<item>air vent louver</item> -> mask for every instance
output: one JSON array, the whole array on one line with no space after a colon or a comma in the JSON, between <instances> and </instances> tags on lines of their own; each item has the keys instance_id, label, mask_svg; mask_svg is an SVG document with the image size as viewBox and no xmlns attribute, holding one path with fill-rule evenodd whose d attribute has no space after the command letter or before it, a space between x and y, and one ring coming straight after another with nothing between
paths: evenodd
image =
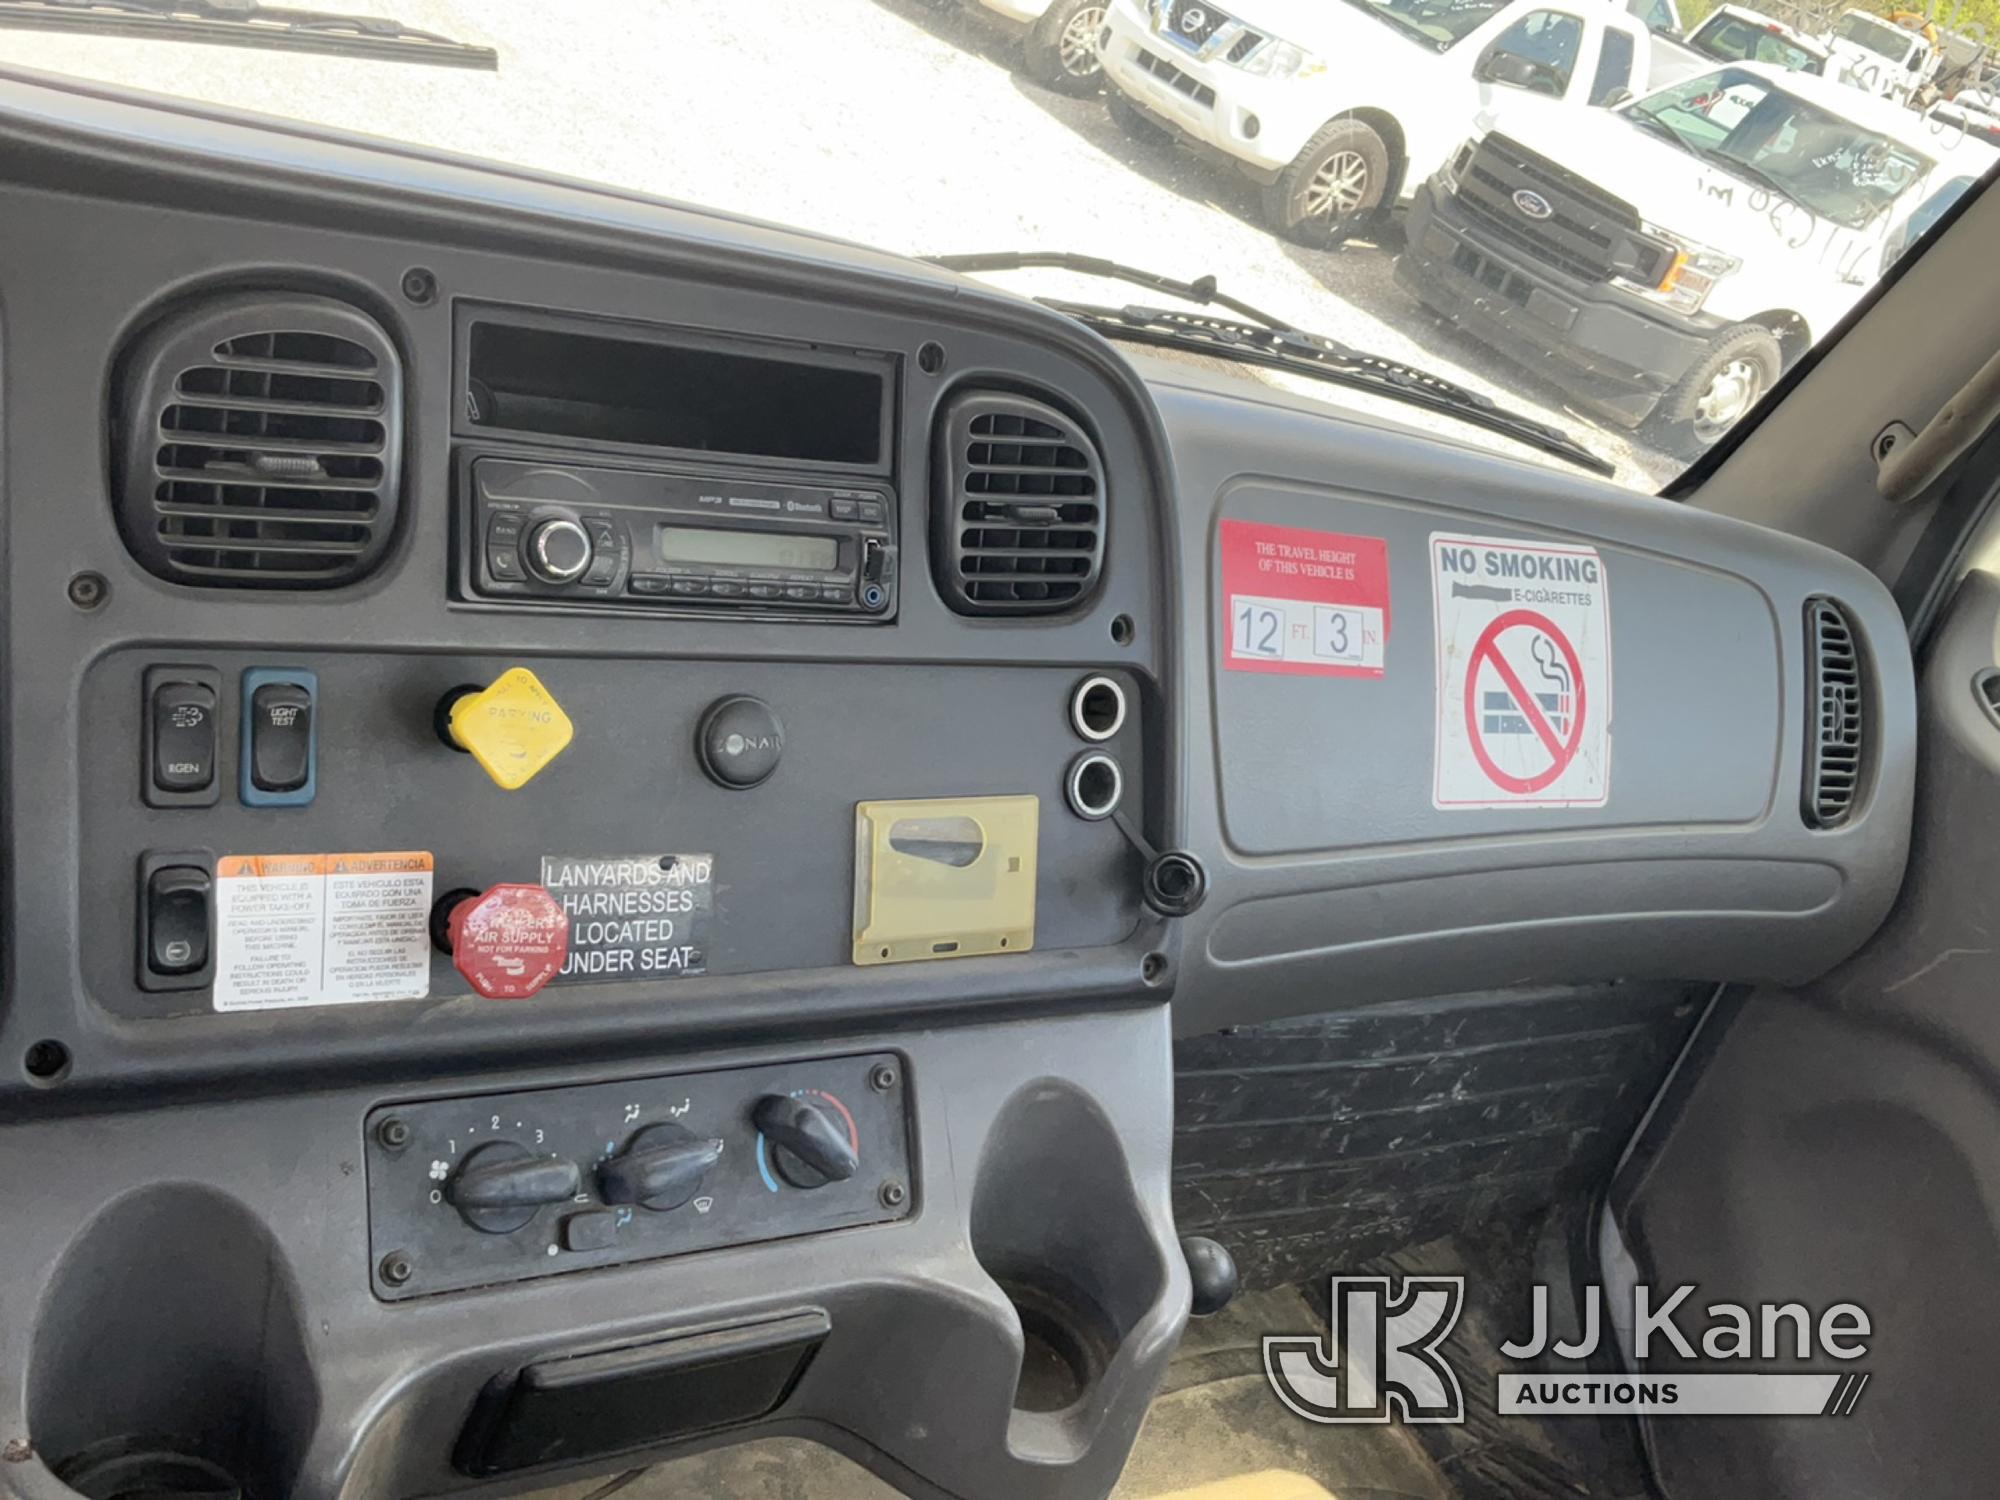
<instances>
[{"instance_id":1,"label":"air vent louver","mask_svg":"<svg viewBox=\"0 0 2000 1500\"><path fill-rule=\"evenodd\" d=\"M324 298L247 295L220 299L168 318L147 334L125 363L113 428L121 435L117 519L128 546L149 572L174 581L205 586L301 589L343 585L366 575L380 559L393 530L398 502L402 391L400 363L390 339L374 321L350 306Z\"/></svg>"},{"instance_id":2,"label":"air vent louver","mask_svg":"<svg viewBox=\"0 0 2000 1500\"><path fill-rule=\"evenodd\" d=\"M956 612L979 615L1051 614L1078 606L1095 590L1102 565L1105 521L1105 474L1095 445L1076 422L1045 403L1004 393L975 391L954 396L943 412L936 432L933 471L933 554L940 589Z\"/></svg>"},{"instance_id":3,"label":"air vent louver","mask_svg":"<svg viewBox=\"0 0 2000 1500\"><path fill-rule=\"evenodd\" d=\"M1860 653L1854 631L1841 609L1828 599L1811 599L1806 606L1808 734L1802 809L1805 822L1816 828L1836 828L1852 815L1859 791L1866 732Z\"/></svg>"}]
</instances>

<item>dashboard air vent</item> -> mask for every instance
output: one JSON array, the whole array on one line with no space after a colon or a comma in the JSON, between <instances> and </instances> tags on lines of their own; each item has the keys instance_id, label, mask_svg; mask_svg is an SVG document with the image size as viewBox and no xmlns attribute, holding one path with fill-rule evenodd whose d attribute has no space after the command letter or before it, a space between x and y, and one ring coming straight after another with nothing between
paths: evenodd
<instances>
[{"instance_id":1,"label":"dashboard air vent","mask_svg":"<svg viewBox=\"0 0 2000 1500\"><path fill-rule=\"evenodd\" d=\"M1103 563L1105 476L1096 446L1078 424L1050 405L1006 393L969 390L947 404L936 431L933 470L933 554L940 590L955 611L976 615L1050 614L1077 606L1095 590Z\"/></svg>"},{"instance_id":2,"label":"dashboard air vent","mask_svg":"<svg viewBox=\"0 0 2000 1500\"><path fill-rule=\"evenodd\" d=\"M1808 717L1809 723L1802 809L1805 822L1816 828L1838 828L1850 818L1858 795L1866 730L1860 654L1854 631L1843 611L1830 600L1814 598L1806 605Z\"/></svg>"},{"instance_id":3,"label":"dashboard air vent","mask_svg":"<svg viewBox=\"0 0 2000 1500\"><path fill-rule=\"evenodd\" d=\"M380 326L352 306L321 297L245 295L218 299L169 317L146 334L124 364L113 419L120 457L117 496L119 526L131 552L152 574L174 581L203 586L296 589L337 586L364 577L380 560L395 526L400 468L402 375L395 348Z\"/></svg>"}]
</instances>

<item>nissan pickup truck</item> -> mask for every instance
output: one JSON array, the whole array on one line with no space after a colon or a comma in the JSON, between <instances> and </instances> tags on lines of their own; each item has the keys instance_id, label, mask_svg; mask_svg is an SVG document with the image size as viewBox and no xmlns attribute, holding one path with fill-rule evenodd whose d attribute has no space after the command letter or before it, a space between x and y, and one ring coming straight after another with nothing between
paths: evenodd
<instances>
[{"instance_id":1,"label":"nissan pickup truck","mask_svg":"<svg viewBox=\"0 0 2000 1500\"><path fill-rule=\"evenodd\" d=\"M1308 244L1335 241L1403 199L1464 137L1478 116L1504 104L1566 120L1580 107L1609 105L1647 87L1652 54L1650 32L1626 11L1598 0L1569 7L1537 0L1270 0L1249 18L1203 0L1111 0L1101 50L1112 115L1130 134L1181 140L1245 173L1261 185L1263 219L1272 229Z\"/></svg>"},{"instance_id":2,"label":"nissan pickup truck","mask_svg":"<svg viewBox=\"0 0 2000 1500\"><path fill-rule=\"evenodd\" d=\"M1855 305L1879 275L1892 227L1934 180L1990 165L1992 150L1846 85L1764 64L1743 62L1675 84L1592 120L1590 129L1558 128L1536 114L1502 115L1493 128L1470 139L1418 190L1395 275L1421 301L1550 380L1590 411L1639 426L1670 451L1690 454L1713 442L1759 400L1808 346Z\"/></svg>"}]
</instances>

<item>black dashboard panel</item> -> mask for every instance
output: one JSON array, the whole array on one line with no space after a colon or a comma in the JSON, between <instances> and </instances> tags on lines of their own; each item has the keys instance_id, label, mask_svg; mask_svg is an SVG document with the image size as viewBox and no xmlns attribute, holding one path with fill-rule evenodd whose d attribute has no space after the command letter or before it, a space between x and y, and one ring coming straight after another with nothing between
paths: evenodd
<instances>
[{"instance_id":1,"label":"black dashboard panel","mask_svg":"<svg viewBox=\"0 0 2000 1500\"><path fill-rule=\"evenodd\" d=\"M1908 660L1887 595L1856 569L1807 545L1262 391L1124 357L1055 313L923 266L791 232L403 149L0 77L0 415L4 415L6 986L0 1026L0 1168L21 1188L0 1226L0 1428L35 1440L10 1482L37 1500L73 1493L55 1474L140 1433L182 1442L232 1471L259 1500L457 1493L533 1448L550 1383L667 1380L729 1350L780 1351L744 1402L634 1429L510 1483L581 1479L610 1454L789 1431L831 1443L910 1491L996 1499L1102 1496L1114 1482L1189 1307L1169 1201L1173 1033L1424 992L1587 977L1751 978L1821 970L1863 938L1892 895L1907 845L1912 724ZM1447 810L1436 804L1433 531L1594 553L1610 573L1618 716L1602 778L1566 808ZM1301 618L1303 676L1225 668L1228 525L1328 532L1362 604ZM1807 599L1837 600L1865 644L1868 736L1860 803L1839 828L1800 822ZM544 883L568 866L637 871L584 917L688 920L632 970L557 973ZM222 299L262 309L340 304L384 333L397 357L311 319L221 332L133 411L123 364L151 332ZM731 539L673 553L594 483L541 492L539 475L713 476ZM247 951L296 1000L282 960L339 970L349 1003L282 1004L240 977ZM128 549L117 507L138 504L183 571L148 569ZM647 549L706 594L617 595ZM851 578L860 612L788 595L815 571ZM912 863L866 914L887 849ZM1032 886L1034 946L1005 951ZM485 465L518 464L498 494L473 494ZM104 1285L180 1288L178 1297L104 1297ZM258 918L211 931L202 902ZM757 760L729 786L716 755ZM895 936L857 947L865 914Z\"/></svg>"}]
</instances>

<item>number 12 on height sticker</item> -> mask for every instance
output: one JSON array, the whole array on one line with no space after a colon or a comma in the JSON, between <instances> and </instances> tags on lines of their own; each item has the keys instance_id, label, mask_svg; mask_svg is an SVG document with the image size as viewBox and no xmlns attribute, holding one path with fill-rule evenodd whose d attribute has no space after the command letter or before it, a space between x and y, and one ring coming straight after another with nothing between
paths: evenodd
<instances>
[{"instance_id":1,"label":"number 12 on height sticker","mask_svg":"<svg viewBox=\"0 0 2000 1500\"><path fill-rule=\"evenodd\" d=\"M1309 675L1383 677L1390 610L1386 548L1384 539L1225 519L1220 530L1224 606L1223 665L1230 670Z\"/></svg>"}]
</instances>

